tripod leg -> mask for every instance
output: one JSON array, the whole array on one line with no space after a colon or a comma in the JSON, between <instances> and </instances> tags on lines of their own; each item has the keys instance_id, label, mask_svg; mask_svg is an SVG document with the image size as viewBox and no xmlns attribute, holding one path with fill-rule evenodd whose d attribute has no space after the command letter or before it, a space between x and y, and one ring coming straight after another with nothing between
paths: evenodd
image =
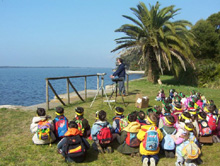
<instances>
[{"instance_id":1,"label":"tripod leg","mask_svg":"<svg viewBox=\"0 0 220 166\"><path fill-rule=\"evenodd\" d=\"M124 99L125 98L121 95L124 106L126 107Z\"/></svg>"},{"instance_id":2,"label":"tripod leg","mask_svg":"<svg viewBox=\"0 0 220 166\"><path fill-rule=\"evenodd\" d=\"M90 108L91 108L97 96L98 95L101 88L102 87L100 87L97 92L90 106Z\"/></svg>"},{"instance_id":3,"label":"tripod leg","mask_svg":"<svg viewBox=\"0 0 220 166\"><path fill-rule=\"evenodd\" d=\"M110 100L115 92L115 87L112 91L111 96L110 94L109 100Z\"/></svg>"},{"instance_id":4,"label":"tripod leg","mask_svg":"<svg viewBox=\"0 0 220 166\"><path fill-rule=\"evenodd\" d=\"M102 89L104 93L107 100L109 106L112 111L112 108L110 104L109 100L105 91L104 88Z\"/></svg>"}]
</instances>

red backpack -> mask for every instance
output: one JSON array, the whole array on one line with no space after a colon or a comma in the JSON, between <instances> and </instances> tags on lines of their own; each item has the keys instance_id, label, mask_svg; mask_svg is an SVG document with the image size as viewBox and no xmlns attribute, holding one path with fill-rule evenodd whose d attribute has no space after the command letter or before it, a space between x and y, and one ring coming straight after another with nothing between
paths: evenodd
<instances>
[{"instance_id":1,"label":"red backpack","mask_svg":"<svg viewBox=\"0 0 220 166\"><path fill-rule=\"evenodd\" d=\"M127 136L125 141L128 146L133 147L139 147L140 143L140 142L137 138L137 133L133 133L127 132Z\"/></svg>"},{"instance_id":2,"label":"red backpack","mask_svg":"<svg viewBox=\"0 0 220 166\"><path fill-rule=\"evenodd\" d=\"M216 119L214 119L213 115L207 115L209 119L208 121L208 125L212 131L216 130L217 126L216 123Z\"/></svg>"},{"instance_id":3,"label":"red backpack","mask_svg":"<svg viewBox=\"0 0 220 166\"><path fill-rule=\"evenodd\" d=\"M100 125L101 124L97 124L101 127L101 130L99 131L97 135L97 139L98 139L100 144L106 144L110 143L112 139L112 135L111 131L109 127L107 127L108 124L104 126Z\"/></svg>"},{"instance_id":4,"label":"red backpack","mask_svg":"<svg viewBox=\"0 0 220 166\"><path fill-rule=\"evenodd\" d=\"M207 121L205 120L201 120L199 123L199 127L201 134L201 136L208 136L212 135L212 131L209 126Z\"/></svg>"}]
</instances>

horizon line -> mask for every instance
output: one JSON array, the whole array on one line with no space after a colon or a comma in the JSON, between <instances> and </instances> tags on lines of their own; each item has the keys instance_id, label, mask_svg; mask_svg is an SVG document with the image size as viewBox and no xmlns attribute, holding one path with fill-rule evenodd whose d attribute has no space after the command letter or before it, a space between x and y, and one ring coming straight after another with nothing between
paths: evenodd
<instances>
[{"instance_id":1,"label":"horizon line","mask_svg":"<svg viewBox=\"0 0 220 166\"><path fill-rule=\"evenodd\" d=\"M111 67L80 67L66 66L0 66L0 68L113 68Z\"/></svg>"}]
</instances>

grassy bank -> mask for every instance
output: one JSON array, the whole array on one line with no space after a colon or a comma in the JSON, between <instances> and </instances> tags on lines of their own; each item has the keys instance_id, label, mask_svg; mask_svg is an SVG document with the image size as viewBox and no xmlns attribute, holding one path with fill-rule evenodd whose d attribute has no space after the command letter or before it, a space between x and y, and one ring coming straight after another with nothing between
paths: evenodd
<instances>
[{"instance_id":1,"label":"grassy bank","mask_svg":"<svg viewBox=\"0 0 220 166\"><path fill-rule=\"evenodd\" d=\"M32 135L30 132L29 128L33 117L36 113L32 111L1 109L0 112L1 119L0 134L0 165L69 165L63 162L63 158L58 154L56 152L56 143L50 147L47 145L37 146L32 143ZM125 166L141 165L141 157L135 157L131 158L130 156L120 154L116 150L111 154L100 155L91 148L84 163L80 164L69 164L72 165L108 165L112 166L117 165L127 165ZM127 107L123 106L119 96L117 106L125 107L125 115L135 110L140 110L134 107L135 97L136 93L141 93L150 97L150 106L156 105L160 105L161 103L154 100L157 93L161 86L149 83L144 80L138 80L136 81L132 81L129 86L130 95L125 97ZM110 123L115 111L111 111L106 103L103 103L101 98L98 98L93 105L93 107L89 109L92 99L89 99L86 103L78 102L65 108L65 114L70 121L74 116L74 109L77 105L85 108L85 118L87 118L91 126L95 120L95 111L102 109L106 111ZM172 81L172 77L164 76L161 80L167 84L162 86L168 96L168 89L173 88L186 94L189 94L192 89L200 92L205 95L209 99L213 99L218 107L220 104L220 90L216 90L204 88L197 88L180 85L171 85ZM203 146L202 153L203 153L202 158L204 162L204 165L218 165L220 162L220 158L217 157L220 155L220 144L215 144L211 145L207 145ZM176 159L166 159L162 155L158 166L167 166L174 165ZM55 117L54 110L50 110L46 112L54 118ZM114 142L113 146L115 150L118 145Z\"/></svg>"}]
</instances>

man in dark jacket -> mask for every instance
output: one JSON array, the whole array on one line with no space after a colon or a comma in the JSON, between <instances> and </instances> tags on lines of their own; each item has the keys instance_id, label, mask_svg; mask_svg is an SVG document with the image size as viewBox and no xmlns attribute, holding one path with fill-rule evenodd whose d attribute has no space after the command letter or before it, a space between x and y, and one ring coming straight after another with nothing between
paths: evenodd
<instances>
[{"instance_id":1,"label":"man in dark jacket","mask_svg":"<svg viewBox=\"0 0 220 166\"><path fill-rule=\"evenodd\" d=\"M117 76L119 76L117 77L123 80L118 82L119 86L119 94L121 95L125 95L125 89L124 85L125 75L125 66L122 59L120 58L118 58L117 61L119 65L117 70L113 73L114 74L109 77L114 78Z\"/></svg>"}]
</instances>

